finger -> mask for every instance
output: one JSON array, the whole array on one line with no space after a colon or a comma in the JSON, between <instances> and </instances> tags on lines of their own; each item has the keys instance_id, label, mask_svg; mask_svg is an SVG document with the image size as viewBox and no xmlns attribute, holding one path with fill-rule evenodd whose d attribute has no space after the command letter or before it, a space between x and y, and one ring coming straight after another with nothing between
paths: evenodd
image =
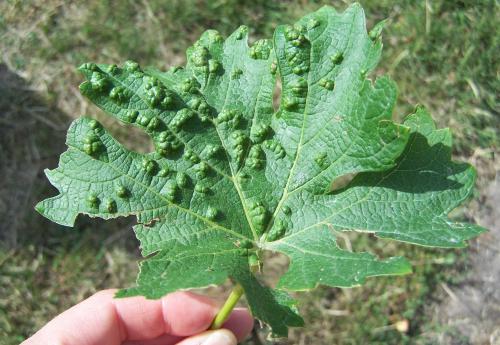
<instances>
[{"instance_id":1,"label":"finger","mask_svg":"<svg viewBox=\"0 0 500 345\"><path fill-rule=\"evenodd\" d=\"M168 295L160 300L147 300L143 297L136 297L113 300L118 316L126 331L126 340L137 340L152 339L164 334L169 334L177 336L189 336L206 330L210 325L217 311L215 303L207 297L188 292L177 292Z\"/></svg>"},{"instance_id":2,"label":"finger","mask_svg":"<svg viewBox=\"0 0 500 345\"><path fill-rule=\"evenodd\" d=\"M237 308L233 310L233 311L227 321L224 323L223 328L228 329L235 335L239 342L243 341L250 333L252 331L254 324L254 320L252 316L247 309L243 308Z\"/></svg>"},{"instance_id":3,"label":"finger","mask_svg":"<svg viewBox=\"0 0 500 345\"><path fill-rule=\"evenodd\" d=\"M246 308L236 308L232 313L226 322L224 323L223 328L231 331L236 337L239 342L243 341L249 334L253 328L254 323L253 318ZM170 335L164 335L157 338L151 340L129 341L122 344L125 345L169 345L176 344L184 338Z\"/></svg>"},{"instance_id":4,"label":"finger","mask_svg":"<svg viewBox=\"0 0 500 345\"><path fill-rule=\"evenodd\" d=\"M143 340L156 338L166 333L179 336L189 336L200 332L208 328L216 313L217 309L212 301L205 297L186 292L173 293L159 300L147 300L141 297L118 299L113 298L116 290L107 290L98 293L61 314L50 322L34 336L22 345L34 345L58 342L76 345L99 345L105 340L108 345L118 345L125 340Z\"/></svg>"},{"instance_id":5,"label":"finger","mask_svg":"<svg viewBox=\"0 0 500 345\"><path fill-rule=\"evenodd\" d=\"M163 300L164 319L166 324L166 333L178 336L188 336L199 333L209 328L216 314L218 309L214 301L206 297L187 292L178 292L167 295Z\"/></svg>"},{"instance_id":6,"label":"finger","mask_svg":"<svg viewBox=\"0 0 500 345\"><path fill-rule=\"evenodd\" d=\"M225 329L218 330L212 331L207 331L195 336L185 339L176 345L237 345L237 340L234 334L229 331Z\"/></svg>"}]
</instances>

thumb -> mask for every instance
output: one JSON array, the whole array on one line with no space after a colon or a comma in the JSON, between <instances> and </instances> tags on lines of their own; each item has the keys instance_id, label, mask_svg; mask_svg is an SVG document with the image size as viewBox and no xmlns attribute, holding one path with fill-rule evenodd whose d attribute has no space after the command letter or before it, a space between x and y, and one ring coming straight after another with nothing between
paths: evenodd
<instances>
[{"instance_id":1,"label":"thumb","mask_svg":"<svg viewBox=\"0 0 500 345\"><path fill-rule=\"evenodd\" d=\"M228 330L224 329L218 329L220 330L207 331L202 333L185 339L176 345L237 345L237 340L234 334Z\"/></svg>"}]
</instances>

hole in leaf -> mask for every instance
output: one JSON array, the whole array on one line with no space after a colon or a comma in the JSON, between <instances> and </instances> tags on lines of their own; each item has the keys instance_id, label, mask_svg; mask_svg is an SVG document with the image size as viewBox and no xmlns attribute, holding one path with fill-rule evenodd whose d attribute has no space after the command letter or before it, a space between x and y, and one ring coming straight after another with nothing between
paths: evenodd
<instances>
[{"instance_id":1,"label":"hole in leaf","mask_svg":"<svg viewBox=\"0 0 500 345\"><path fill-rule=\"evenodd\" d=\"M347 251L352 252L353 250L353 240L355 240L356 233L350 232L337 231L331 228L336 239L337 246L341 249Z\"/></svg>"},{"instance_id":2,"label":"hole in leaf","mask_svg":"<svg viewBox=\"0 0 500 345\"><path fill-rule=\"evenodd\" d=\"M264 251L262 255L262 260L264 263L263 270L259 276L260 279L263 280L266 285L272 287L276 286L280 277L288 270L289 262L289 258L284 254L277 252Z\"/></svg>"},{"instance_id":3,"label":"hole in leaf","mask_svg":"<svg viewBox=\"0 0 500 345\"><path fill-rule=\"evenodd\" d=\"M331 185L330 190L332 192L337 192L348 186L357 174L358 173L349 173L338 177L334 179Z\"/></svg>"},{"instance_id":4,"label":"hole in leaf","mask_svg":"<svg viewBox=\"0 0 500 345\"><path fill-rule=\"evenodd\" d=\"M373 233L357 230L351 231L335 231L334 234L335 235L338 247L344 250L356 253L368 252L376 256L381 259L386 259L392 256L402 255L406 250L401 251L401 245L405 246L405 244L390 240L379 238ZM407 247L411 248L411 245L406 244Z\"/></svg>"}]
</instances>

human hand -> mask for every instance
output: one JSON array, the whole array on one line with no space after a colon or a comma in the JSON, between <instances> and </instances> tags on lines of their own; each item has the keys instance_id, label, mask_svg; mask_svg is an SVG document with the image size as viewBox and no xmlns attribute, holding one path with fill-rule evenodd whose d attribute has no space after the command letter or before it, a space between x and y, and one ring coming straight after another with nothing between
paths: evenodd
<instances>
[{"instance_id":1,"label":"human hand","mask_svg":"<svg viewBox=\"0 0 500 345\"><path fill-rule=\"evenodd\" d=\"M120 299L113 299L116 290L105 290L95 294L89 298L62 313L51 321L30 338L20 345L209 345L235 345L249 334L253 327L253 319L246 309L235 309L221 330L211 331L206 331L210 325L218 310L214 302L206 297L187 292L177 292L168 295L159 300L148 300L142 297L136 297Z\"/></svg>"}]
</instances>

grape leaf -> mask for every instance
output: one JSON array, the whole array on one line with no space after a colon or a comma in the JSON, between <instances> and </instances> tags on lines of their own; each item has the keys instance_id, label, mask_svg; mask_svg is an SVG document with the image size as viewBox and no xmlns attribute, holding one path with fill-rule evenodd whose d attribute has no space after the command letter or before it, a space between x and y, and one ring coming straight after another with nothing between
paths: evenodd
<instances>
[{"instance_id":1,"label":"grape leaf","mask_svg":"<svg viewBox=\"0 0 500 345\"><path fill-rule=\"evenodd\" d=\"M358 286L369 276L406 274L412 270L403 257L380 259L369 253L350 252L339 247L335 239L341 231L369 232L379 237L427 246L460 247L484 230L480 226L450 221L447 214L469 196L474 185L475 173L471 165L451 162L451 135L448 129L436 129L430 115L421 106L400 125L391 119L397 93L395 84L385 76L372 81L367 77L378 63L382 47L380 35L384 22L379 23L367 34L363 9L355 3L341 14L328 6L306 16L293 26L278 26L272 40L259 40L248 47L248 29L242 26L226 39L210 29L187 51L187 65L164 72L153 69L142 70L136 62L128 61L122 66L87 63L79 68L87 80L80 87L82 93L98 106L119 120L142 129L149 134L155 146L155 152L142 154L128 150L118 142L95 120L83 117L74 121L67 135L68 150L61 155L59 167L45 172L60 194L39 203L36 208L44 216L60 224L72 226L79 213L107 219L135 214L138 223L134 228L144 256L136 286L119 291L118 297L140 295L157 299L169 292L224 283L228 277L241 285L254 316L271 326L274 336L287 336L288 327L303 325L294 301L284 290L308 290L320 284L342 287ZM290 267L275 289L264 286L256 276L266 250L284 253L290 258ZM279 109L273 110L273 96L278 76L282 87ZM332 190L332 184L348 175L356 175L345 187Z\"/></svg>"}]
</instances>

